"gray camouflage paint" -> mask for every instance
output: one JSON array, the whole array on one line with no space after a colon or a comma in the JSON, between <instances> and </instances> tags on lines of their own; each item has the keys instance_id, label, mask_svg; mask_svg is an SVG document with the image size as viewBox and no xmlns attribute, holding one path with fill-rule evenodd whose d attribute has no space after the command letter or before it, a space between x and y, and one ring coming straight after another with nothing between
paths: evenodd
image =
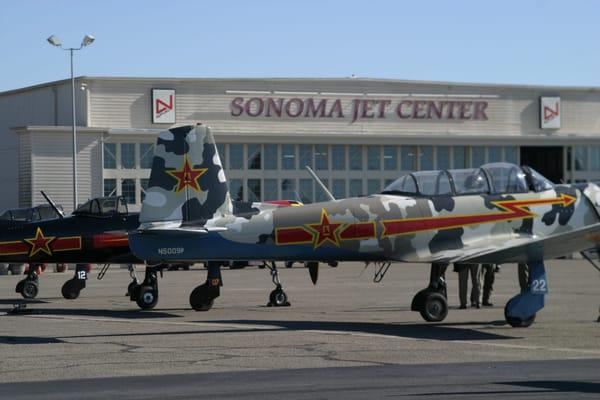
<instances>
[{"instance_id":1,"label":"gray camouflage paint","mask_svg":"<svg viewBox=\"0 0 600 400\"><path fill-rule=\"evenodd\" d=\"M241 259L302 260L328 261L333 259L344 260L387 260L413 262L453 261L474 255L502 249L508 243L520 244L570 232L599 223L600 188L596 184L560 185L547 191L494 195L480 194L455 196L417 197L383 194L317 203L296 207L265 207L240 215L233 214L225 178L210 129L202 126L171 129L158 138L148 192L141 211L142 233L130 237L130 244L136 256L147 260L152 259L188 261L196 259L232 260ZM195 190L189 185L177 193L178 182L168 171L181 170L186 156L194 168L208 168L198 179L200 190ZM198 233L182 236L143 230L168 221L198 227ZM586 243L573 243L572 251L593 246L598 239L586 237ZM157 257L159 248L181 248L181 252ZM443 221L460 221L458 225L445 226Z\"/></svg>"}]
</instances>

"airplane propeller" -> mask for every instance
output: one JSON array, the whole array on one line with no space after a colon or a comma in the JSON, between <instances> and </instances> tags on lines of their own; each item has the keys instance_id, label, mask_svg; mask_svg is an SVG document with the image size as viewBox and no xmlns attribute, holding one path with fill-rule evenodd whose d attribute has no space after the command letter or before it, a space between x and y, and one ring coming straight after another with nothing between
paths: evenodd
<instances>
[{"instance_id":1,"label":"airplane propeller","mask_svg":"<svg viewBox=\"0 0 600 400\"><path fill-rule=\"evenodd\" d=\"M318 280L319 264L320 263L312 261L314 262L307 262L307 266L309 270L310 277L313 284L316 285L316 284Z\"/></svg>"}]
</instances>

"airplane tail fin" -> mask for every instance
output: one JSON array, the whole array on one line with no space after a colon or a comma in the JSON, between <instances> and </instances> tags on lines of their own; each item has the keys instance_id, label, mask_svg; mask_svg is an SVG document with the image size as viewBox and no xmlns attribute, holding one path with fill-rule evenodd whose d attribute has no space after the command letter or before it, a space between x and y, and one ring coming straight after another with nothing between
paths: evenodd
<instances>
[{"instance_id":1,"label":"airplane tail fin","mask_svg":"<svg viewBox=\"0 0 600 400\"><path fill-rule=\"evenodd\" d=\"M165 222L205 221L220 216L231 214L233 209L225 175L214 139L209 127L200 125L185 125L171 128L159 134L156 143L151 173L145 198L142 204L140 222L146 224Z\"/></svg>"}]
</instances>

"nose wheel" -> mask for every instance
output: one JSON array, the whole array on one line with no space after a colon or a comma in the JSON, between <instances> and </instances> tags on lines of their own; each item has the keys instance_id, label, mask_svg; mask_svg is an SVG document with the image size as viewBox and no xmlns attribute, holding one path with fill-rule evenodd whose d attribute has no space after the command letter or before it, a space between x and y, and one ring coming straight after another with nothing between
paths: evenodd
<instances>
[{"instance_id":1,"label":"nose wheel","mask_svg":"<svg viewBox=\"0 0 600 400\"><path fill-rule=\"evenodd\" d=\"M64 283L61 289L61 293L64 298L70 300L78 298L82 289L86 287L87 273L86 264L77 264L74 277Z\"/></svg>"},{"instance_id":2,"label":"nose wheel","mask_svg":"<svg viewBox=\"0 0 600 400\"><path fill-rule=\"evenodd\" d=\"M214 303L214 301L220 294L220 286L222 286L221 268L222 262L220 261L210 261L206 263L207 273L207 279L205 283L196 287L190 295L189 300L191 307L196 311L207 311L211 309Z\"/></svg>"},{"instance_id":3,"label":"nose wheel","mask_svg":"<svg viewBox=\"0 0 600 400\"><path fill-rule=\"evenodd\" d=\"M279 279L277 267L275 262L271 262L269 263L265 262L265 264L270 271L273 284L277 287L269 294L269 302L267 303L267 307L286 307L291 306L287 295L283 289L280 279Z\"/></svg>"},{"instance_id":4,"label":"nose wheel","mask_svg":"<svg viewBox=\"0 0 600 400\"><path fill-rule=\"evenodd\" d=\"M17 283L15 290L16 293L20 293L23 298L28 299L33 299L38 296L39 288L39 279L37 274L35 265L31 264L26 278L23 279Z\"/></svg>"}]
</instances>

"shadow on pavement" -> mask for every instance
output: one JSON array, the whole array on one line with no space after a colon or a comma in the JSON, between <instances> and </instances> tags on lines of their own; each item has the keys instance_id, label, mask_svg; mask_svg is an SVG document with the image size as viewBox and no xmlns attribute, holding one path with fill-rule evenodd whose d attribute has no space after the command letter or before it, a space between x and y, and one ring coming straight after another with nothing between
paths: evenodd
<instances>
[{"instance_id":1,"label":"shadow on pavement","mask_svg":"<svg viewBox=\"0 0 600 400\"><path fill-rule=\"evenodd\" d=\"M92 309L70 309L48 308L42 308L38 309L32 308L26 308L15 313L11 313L12 308L1 310L2 311L8 312L12 315L36 315L59 316L74 316L97 317L113 318L132 319L150 319L173 318L180 318L179 315L158 311L142 311L138 309L126 310L114 310Z\"/></svg>"},{"instance_id":2,"label":"shadow on pavement","mask_svg":"<svg viewBox=\"0 0 600 400\"><path fill-rule=\"evenodd\" d=\"M459 327L457 323L450 326L446 326L439 324L399 324L377 323L317 321L293 321L271 320L266 319L264 320L221 320L201 321L205 323L219 323L253 325L272 325L286 330L299 331L309 331L313 330L324 331L368 334L372 334L421 339L444 340L450 341L459 340L488 340L515 339L515 336L508 336L484 332L475 329Z\"/></svg>"}]
</instances>

